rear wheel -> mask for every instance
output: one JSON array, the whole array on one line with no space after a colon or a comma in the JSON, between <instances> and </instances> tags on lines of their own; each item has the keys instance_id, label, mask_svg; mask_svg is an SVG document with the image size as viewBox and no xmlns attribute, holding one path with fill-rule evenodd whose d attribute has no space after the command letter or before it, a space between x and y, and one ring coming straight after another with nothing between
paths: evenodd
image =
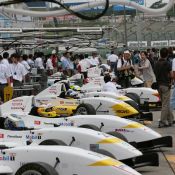
<instances>
[{"instance_id":1,"label":"rear wheel","mask_svg":"<svg viewBox=\"0 0 175 175\"><path fill-rule=\"evenodd\" d=\"M45 163L39 162L35 162L37 163L29 163L24 165L17 171L15 175L59 175L54 168L49 165Z\"/></svg>"},{"instance_id":2,"label":"rear wheel","mask_svg":"<svg viewBox=\"0 0 175 175\"><path fill-rule=\"evenodd\" d=\"M92 105L88 104L80 104L77 108L75 114L78 115L96 115L96 111L94 107Z\"/></svg>"},{"instance_id":3,"label":"rear wheel","mask_svg":"<svg viewBox=\"0 0 175 175\"><path fill-rule=\"evenodd\" d=\"M57 140L51 139L53 140L47 140L43 141L38 145L59 145L66 146L66 145L63 141L59 140Z\"/></svg>"},{"instance_id":4,"label":"rear wheel","mask_svg":"<svg viewBox=\"0 0 175 175\"><path fill-rule=\"evenodd\" d=\"M100 131L100 130L97 126L93 125L82 125L78 127L83 128L91 129L96 131Z\"/></svg>"},{"instance_id":5,"label":"rear wheel","mask_svg":"<svg viewBox=\"0 0 175 175\"><path fill-rule=\"evenodd\" d=\"M127 138L120 133L114 131L112 132L108 132L107 134L111 135L120 139L126 142L128 142Z\"/></svg>"}]
</instances>

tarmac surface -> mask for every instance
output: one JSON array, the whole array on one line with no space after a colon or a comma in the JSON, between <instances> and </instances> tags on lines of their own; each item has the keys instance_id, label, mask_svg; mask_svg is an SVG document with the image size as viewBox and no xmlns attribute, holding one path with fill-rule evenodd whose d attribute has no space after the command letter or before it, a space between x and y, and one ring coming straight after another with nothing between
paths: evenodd
<instances>
[{"instance_id":1,"label":"tarmac surface","mask_svg":"<svg viewBox=\"0 0 175 175\"><path fill-rule=\"evenodd\" d=\"M155 150L155 152L158 152L159 156L159 163L160 163L159 167L151 167L151 166L139 168L136 170L139 171L141 174L146 175L175 175L175 125L171 127L165 128L158 128L158 121L160 117L160 112L153 112L154 121L153 122L151 125L147 125L152 128L158 132L163 136L168 136L168 135L173 137L173 147L171 148L163 148ZM174 115L175 117L175 113L174 111Z\"/></svg>"}]
</instances>

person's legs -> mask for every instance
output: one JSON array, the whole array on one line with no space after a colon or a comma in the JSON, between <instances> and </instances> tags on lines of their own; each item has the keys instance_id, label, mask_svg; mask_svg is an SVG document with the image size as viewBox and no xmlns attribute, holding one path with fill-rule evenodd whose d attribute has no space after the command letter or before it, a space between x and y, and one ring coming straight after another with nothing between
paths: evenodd
<instances>
[{"instance_id":1,"label":"person's legs","mask_svg":"<svg viewBox=\"0 0 175 175\"><path fill-rule=\"evenodd\" d=\"M160 86L159 89L160 94L162 103L161 116L161 120L159 121L163 124L166 124L168 119L170 107L169 103L170 104L169 100L170 102L170 91L169 87L165 86Z\"/></svg>"},{"instance_id":2,"label":"person's legs","mask_svg":"<svg viewBox=\"0 0 175 175\"><path fill-rule=\"evenodd\" d=\"M173 90L170 101L170 105L172 111L173 110L175 109L175 88L174 86Z\"/></svg>"}]
</instances>

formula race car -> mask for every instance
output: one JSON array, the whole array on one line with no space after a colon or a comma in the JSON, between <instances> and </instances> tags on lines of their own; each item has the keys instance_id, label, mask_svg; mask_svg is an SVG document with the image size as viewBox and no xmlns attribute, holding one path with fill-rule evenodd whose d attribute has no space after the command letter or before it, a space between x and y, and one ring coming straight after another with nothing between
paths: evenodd
<instances>
[{"instance_id":1,"label":"formula race car","mask_svg":"<svg viewBox=\"0 0 175 175\"><path fill-rule=\"evenodd\" d=\"M111 174L116 175L141 175L131 168L120 162L116 160L106 156L89 151L84 150L79 148L60 146L44 146L29 146L12 148L8 149L6 145L1 145L0 148L1 149L0 156L0 174L5 175L64 175L70 175L74 174L83 175L90 175L88 174L95 175L99 174L102 175L107 175Z\"/></svg>"},{"instance_id":2,"label":"formula race car","mask_svg":"<svg viewBox=\"0 0 175 175\"><path fill-rule=\"evenodd\" d=\"M94 113L102 115L115 115L119 117L130 118L136 118L140 120L152 120L152 114L150 113L146 114L140 113L138 106L133 100L127 97L123 96L118 96L118 100L110 97L86 97L84 93L81 97L77 99L72 97L72 99L68 99L65 97L70 97L70 95L66 95L67 91L64 83L60 83L58 82L51 86L46 89L34 97L34 106L37 107L43 107L41 106L45 104L45 105L50 104L55 107L51 109L48 110L49 112L54 111L56 111L56 113L53 112L53 116L59 115L62 114L66 115L66 112L68 116L69 115L71 114L67 112L71 107L70 111L75 110L77 115L78 114L90 114ZM91 106L88 110L93 109L94 107L94 111L92 111L88 112L84 106L83 104L89 104ZM42 109L37 111L42 111L47 115L46 113L47 109ZM35 113L31 113L31 115L35 115ZM79 104L80 105L78 110L77 108Z\"/></svg>"},{"instance_id":3,"label":"formula race car","mask_svg":"<svg viewBox=\"0 0 175 175\"><path fill-rule=\"evenodd\" d=\"M140 109L147 111L150 109L155 109L160 108L161 104L160 96L159 95L158 91L151 88L139 87L130 87L132 88L121 89L123 88L118 89L117 97L119 95L123 95L127 96L132 99L139 104ZM86 92L98 92L102 91L102 87L104 83L104 77L102 76L98 77L95 77L90 79L89 83L86 84L81 87L81 91Z\"/></svg>"},{"instance_id":4,"label":"formula race car","mask_svg":"<svg viewBox=\"0 0 175 175\"><path fill-rule=\"evenodd\" d=\"M73 126L87 128L95 130L104 132L112 135L129 142L136 142L139 149L143 149L159 147L165 146L172 147L172 137L169 136L163 137L158 133L147 127L137 122L118 117L114 116L106 115L86 115L66 117L65 116L52 118L34 116L29 114L31 108L32 98L31 96L27 97L19 97L3 104L0 107L1 116L5 118L9 115L14 114L21 118L24 122L26 127L31 128L41 128L59 126Z\"/></svg>"},{"instance_id":5,"label":"formula race car","mask_svg":"<svg viewBox=\"0 0 175 175\"><path fill-rule=\"evenodd\" d=\"M147 165L151 165L155 166L158 165L158 154L141 155L143 154L138 150L129 144L122 140L107 134L101 132L88 129L73 127L61 127L55 128L39 129L35 130L30 128L25 127L23 120L14 115L12 115L6 118L0 118L1 127L0 129L0 133L3 137L0 138L0 142L9 142L18 143L22 145L63 145L77 147L82 148L103 154L121 161L133 167L137 167Z\"/></svg>"}]
</instances>

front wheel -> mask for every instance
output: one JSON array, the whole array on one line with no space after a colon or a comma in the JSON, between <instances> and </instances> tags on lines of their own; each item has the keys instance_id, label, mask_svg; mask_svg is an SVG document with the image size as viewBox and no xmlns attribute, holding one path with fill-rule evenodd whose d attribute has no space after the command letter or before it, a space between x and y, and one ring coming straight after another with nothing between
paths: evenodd
<instances>
[{"instance_id":1,"label":"front wheel","mask_svg":"<svg viewBox=\"0 0 175 175\"><path fill-rule=\"evenodd\" d=\"M95 109L92 105L88 104L83 104L85 103L81 104L77 107L77 108L75 112L76 115L96 115L96 113Z\"/></svg>"},{"instance_id":2,"label":"front wheel","mask_svg":"<svg viewBox=\"0 0 175 175\"><path fill-rule=\"evenodd\" d=\"M24 165L17 171L15 175L59 175L54 168L49 165L45 163L39 162L35 162L37 163L29 163Z\"/></svg>"}]
</instances>

